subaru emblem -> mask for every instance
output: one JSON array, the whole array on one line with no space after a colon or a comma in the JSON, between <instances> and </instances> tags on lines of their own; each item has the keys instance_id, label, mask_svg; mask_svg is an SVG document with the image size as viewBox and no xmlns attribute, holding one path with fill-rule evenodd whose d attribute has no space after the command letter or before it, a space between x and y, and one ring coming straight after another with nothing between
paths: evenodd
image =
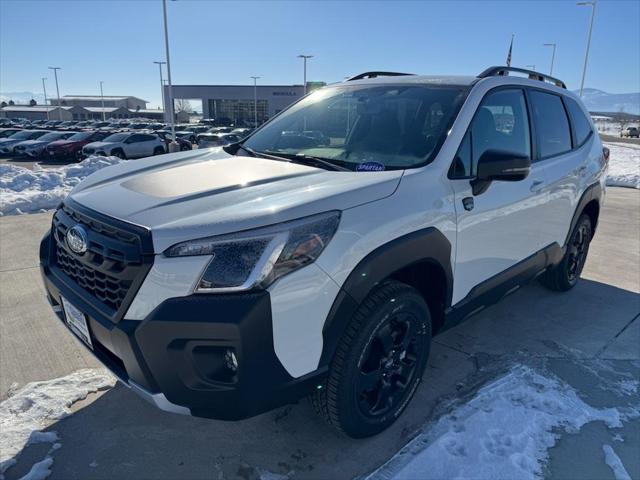
<instances>
[{"instance_id":1,"label":"subaru emblem","mask_svg":"<svg viewBox=\"0 0 640 480\"><path fill-rule=\"evenodd\" d=\"M86 230L80 225L75 225L68 230L65 236L67 245L74 253L79 254L83 254L87 251L88 245L88 239Z\"/></svg>"}]
</instances>

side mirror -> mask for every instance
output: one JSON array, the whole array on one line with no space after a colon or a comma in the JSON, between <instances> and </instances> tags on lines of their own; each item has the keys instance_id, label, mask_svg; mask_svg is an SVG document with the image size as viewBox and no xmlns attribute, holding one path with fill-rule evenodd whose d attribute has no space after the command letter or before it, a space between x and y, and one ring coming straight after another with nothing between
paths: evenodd
<instances>
[{"instance_id":1,"label":"side mirror","mask_svg":"<svg viewBox=\"0 0 640 480\"><path fill-rule=\"evenodd\" d=\"M523 180L528 176L531 166L531 160L529 156L521 153L498 150L487 150L481 156L478 161L476 178L471 181L472 191L473 195L479 195L485 192L488 188L492 181L519 181Z\"/></svg>"}]
</instances>

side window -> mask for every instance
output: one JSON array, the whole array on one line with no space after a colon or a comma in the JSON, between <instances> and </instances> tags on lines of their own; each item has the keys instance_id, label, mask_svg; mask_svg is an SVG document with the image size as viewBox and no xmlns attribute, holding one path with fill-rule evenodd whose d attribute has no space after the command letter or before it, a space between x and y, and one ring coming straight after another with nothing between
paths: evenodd
<instances>
[{"instance_id":1,"label":"side window","mask_svg":"<svg viewBox=\"0 0 640 480\"><path fill-rule=\"evenodd\" d=\"M582 109L575 100L567 97L563 99L571 117L576 137L576 146L581 146L586 140L592 132L592 127L589 121L586 117Z\"/></svg>"},{"instance_id":2,"label":"side window","mask_svg":"<svg viewBox=\"0 0 640 480\"><path fill-rule=\"evenodd\" d=\"M152 135L144 134L145 135L140 135L138 136L142 138L141 139L140 141L151 141L156 139L156 137Z\"/></svg>"},{"instance_id":3,"label":"side window","mask_svg":"<svg viewBox=\"0 0 640 480\"><path fill-rule=\"evenodd\" d=\"M454 159L449 176L455 178L474 176L476 172L479 158L488 150L498 150L511 152L531 156L531 146L529 121L524 92L519 89L502 89L488 94L483 100L475 115Z\"/></svg>"},{"instance_id":4,"label":"side window","mask_svg":"<svg viewBox=\"0 0 640 480\"><path fill-rule=\"evenodd\" d=\"M572 149L570 126L561 98L559 96L538 91L531 91L531 99L533 116L535 123L538 140L539 152L542 159L568 152Z\"/></svg>"},{"instance_id":5,"label":"side window","mask_svg":"<svg viewBox=\"0 0 640 480\"><path fill-rule=\"evenodd\" d=\"M471 126L472 172L475 176L478 159L488 150L496 150L512 152L530 156L531 148L529 122L525 99L523 90L518 89L504 89L488 94L484 99L474 117Z\"/></svg>"}]
</instances>

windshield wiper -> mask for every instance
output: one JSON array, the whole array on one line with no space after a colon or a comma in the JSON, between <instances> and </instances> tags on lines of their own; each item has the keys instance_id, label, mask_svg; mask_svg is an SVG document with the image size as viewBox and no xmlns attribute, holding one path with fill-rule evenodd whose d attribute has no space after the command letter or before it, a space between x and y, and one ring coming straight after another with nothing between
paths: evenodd
<instances>
[{"instance_id":1,"label":"windshield wiper","mask_svg":"<svg viewBox=\"0 0 640 480\"><path fill-rule=\"evenodd\" d=\"M278 152L264 151L266 152L255 152L259 154L260 153L277 156L281 158L285 158L294 163L305 165L315 166L329 170L336 171L353 171L347 168L320 157L311 156L304 154L289 154Z\"/></svg>"}]
</instances>

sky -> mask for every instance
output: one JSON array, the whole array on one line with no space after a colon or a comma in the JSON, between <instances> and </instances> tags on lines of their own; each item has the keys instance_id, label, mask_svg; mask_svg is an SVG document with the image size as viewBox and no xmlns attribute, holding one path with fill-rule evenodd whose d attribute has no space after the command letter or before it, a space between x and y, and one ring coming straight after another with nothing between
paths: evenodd
<instances>
[{"instance_id":1,"label":"sky","mask_svg":"<svg viewBox=\"0 0 640 480\"><path fill-rule=\"evenodd\" d=\"M179 0L168 2L169 34L173 84L250 84L252 75L260 76L262 84L302 84L303 69L298 54L315 55L308 63L308 79L335 83L347 76L371 70L390 70L426 74L477 74L490 65L504 65L511 37L514 33L513 66L535 65L537 70L549 73L552 51L542 43L557 43L553 74L574 90L580 86L591 9L564 0L512 1L247 1ZM165 60L161 0L0 0L0 92L42 92L42 76L47 76L47 94L55 92L53 73L47 66L59 66L60 94L99 94L99 80L104 81L104 95L134 95L148 100L152 108L160 104L161 93L158 67L153 60ZM640 92L640 0L598 0L585 86L613 93Z\"/></svg>"}]
</instances>

